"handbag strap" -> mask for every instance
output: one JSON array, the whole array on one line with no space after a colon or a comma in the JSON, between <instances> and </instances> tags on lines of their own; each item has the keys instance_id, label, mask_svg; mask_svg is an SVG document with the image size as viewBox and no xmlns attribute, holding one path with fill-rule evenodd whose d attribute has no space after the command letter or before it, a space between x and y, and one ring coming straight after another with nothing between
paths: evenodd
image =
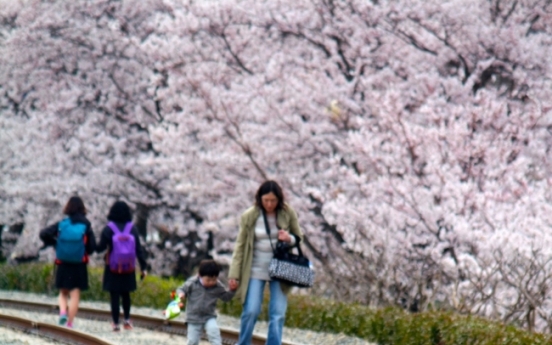
<instances>
[{"instance_id":1,"label":"handbag strap","mask_svg":"<svg viewBox=\"0 0 552 345\"><path fill-rule=\"evenodd\" d=\"M266 214L265 210L262 207L261 209L264 221L266 232L268 236L269 242L270 242L273 253L274 255L276 252L272 243L270 235L270 230Z\"/></svg>"},{"instance_id":2,"label":"handbag strap","mask_svg":"<svg viewBox=\"0 0 552 345\"><path fill-rule=\"evenodd\" d=\"M273 252L273 254L276 254L276 251L272 243L270 235L270 230L266 214L264 209L261 209L264 221L265 227ZM303 257L303 255L300 244L300 238L299 238L293 234L289 234L294 236L296 240L296 244L295 246L298 250L298 252L299 256Z\"/></svg>"}]
</instances>

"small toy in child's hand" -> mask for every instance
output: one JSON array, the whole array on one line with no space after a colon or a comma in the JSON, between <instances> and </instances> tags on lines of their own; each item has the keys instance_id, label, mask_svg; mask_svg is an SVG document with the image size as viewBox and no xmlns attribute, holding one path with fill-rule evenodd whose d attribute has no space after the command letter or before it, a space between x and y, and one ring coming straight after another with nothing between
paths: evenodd
<instances>
[{"instance_id":1,"label":"small toy in child's hand","mask_svg":"<svg viewBox=\"0 0 552 345\"><path fill-rule=\"evenodd\" d=\"M174 299L169 303L164 312L164 315L166 320L170 320L175 318L180 315L181 309L181 305L182 305L180 297L173 291L170 296Z\"/></svg>"}]
</instances>

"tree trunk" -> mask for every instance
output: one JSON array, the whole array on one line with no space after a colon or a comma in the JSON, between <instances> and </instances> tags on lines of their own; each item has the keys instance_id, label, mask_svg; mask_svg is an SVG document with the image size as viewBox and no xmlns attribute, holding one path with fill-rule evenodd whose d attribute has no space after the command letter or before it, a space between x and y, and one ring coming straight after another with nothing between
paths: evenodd
<instances>
[{"instance_id":1,"label":"tree trunk","mask_svg":"<svg viewBox=\"0 0 552 345\"><path fill-rule=\"evenodd\" d=\"M140 203L139 202L136 206L135 219L135 225L138 230L140 236L144 238L144 240L147 236L147 223L149 215L149 208L147 205Z\"/></svg>"}]
</instances>

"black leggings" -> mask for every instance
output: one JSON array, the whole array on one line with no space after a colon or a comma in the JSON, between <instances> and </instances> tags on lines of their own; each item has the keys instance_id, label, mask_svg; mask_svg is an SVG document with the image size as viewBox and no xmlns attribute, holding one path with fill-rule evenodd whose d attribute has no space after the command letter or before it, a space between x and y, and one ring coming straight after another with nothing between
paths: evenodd
<instances>
[{"instance_id":1,"label":"black leggings","mask_svg":"<svg viewBox=\"0 0 552 345\"><path fill-rule=\"evenodd\" d=\"M129 320L130 316L130 306L131 308L130 292L118 292L110 291L111 301L111 310L113 322L117 325L119 323L120 307L119 302L122 297L122 303L124 316L125 320Z\"/></svg>"}]
</instances>

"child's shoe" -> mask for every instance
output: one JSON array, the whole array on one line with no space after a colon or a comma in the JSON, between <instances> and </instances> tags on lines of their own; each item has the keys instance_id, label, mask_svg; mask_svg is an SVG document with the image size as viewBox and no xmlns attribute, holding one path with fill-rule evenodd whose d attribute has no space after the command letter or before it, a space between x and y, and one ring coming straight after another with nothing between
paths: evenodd
<instances>
[{"instance_id":1,"label":"child's shoe","mask_svg":"<svg viewBox=\"0 0 552 345\"><path fill-rule=\"evenodd\" d=\"M127 330L132 330L133 328L132 322L129 320L125 320L123 326L124 329Z\"/></svg>"},{"instance_id":2,"label":"child's shoe","mask_svg":"<svg viewBox=\"0 0 552 345\"><path fill-rule=\"evenodd\" d=\"M67 322L66 325L68 328L73 328L73 323L71 322Z\"/></svg>"},{"instance_id":3,"label":"child's shoe","mask_svg":"<svg viewBox=\"0 0 552 345\"><path fill-rule=\"evenodd\" d=\"M118 324L116 324L112 323L112 328L114 332L116 332L120 331L120 328Z\"/></svg>"},{"instance_id":4,"label":"child's shoe","mask_svg":"<svg viewBox=\"0 0 552 345\"><path fill-rule=\"evenodd\" d=\"M59 321L59 325L65 325L67 321L67 315L65 314L60 314Z\"/></svg>"}]
</instances>

